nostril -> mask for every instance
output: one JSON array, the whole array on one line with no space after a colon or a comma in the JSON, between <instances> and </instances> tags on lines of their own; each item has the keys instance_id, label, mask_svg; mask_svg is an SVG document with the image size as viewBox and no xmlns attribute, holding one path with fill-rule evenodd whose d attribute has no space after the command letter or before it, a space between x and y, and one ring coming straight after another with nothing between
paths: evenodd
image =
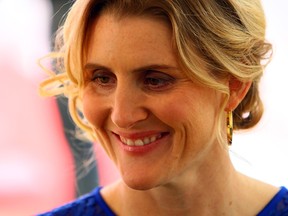
<instances>
[{"instance_id":1,"label":"nostril","mask_svg":"<svg viewBox=\"0 0 288 216\"><path fill-rule=\"evenodd\" d=\"M148 114L145 109L134 107L135 108L130 107L130 108L119 110L120 109L112 111L111 118L112 122L119 128L127 129L131 128L136 124L145 120L148 118Z\"/></svg>"}]
</instances>

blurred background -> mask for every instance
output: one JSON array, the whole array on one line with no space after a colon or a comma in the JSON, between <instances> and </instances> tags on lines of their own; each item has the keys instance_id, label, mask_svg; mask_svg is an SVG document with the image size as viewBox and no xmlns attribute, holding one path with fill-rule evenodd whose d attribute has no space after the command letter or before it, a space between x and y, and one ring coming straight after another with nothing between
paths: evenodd
<instances>
[{"instance_id":1,"label":"blurred background","mask_svg":"<svg viewBox=\"0 0 288 216\"><path fill-rule=\"evenodd\" d=\"M282 0L262 0L263 6L266 14L267 24L267 40L273 44L273 57L271 62L266 69L262 79L260 88L265 110L263 118L258 126L254 130L236 134L234 138L233 145L231 149L231 155L235 163L236 168L251 176L265 181L275 185L283 185L288 186L288 174L287 170L288 160L288 112L288 99L287 95L288 91L288 40L288 30L287 26L288 14L288 1Z\"/></svg>"},{"instance_id":2,"label":"blurred background","mask_svg":"<svg viewBox=\"0 0 288 216\"><path fill-rule=\"evenodd\" d=\"M84 142L75 138L75 127L70 118L67 111L67 101L63 98L42 98L38 96L38 84L46 76L37 64L37 60L47 54L53 45L54 33L63 20L73 1L61 0L0 0L0 97L1 101L0 112L0 216L17 216L34 215L65 203L91 190L98 185L105 185L117 178L118 174L114 167L107 158L101 147L92 143ZM288 174L287 170L288 160L287 114L288 104L287 90L288 70L287 62L288 44L287 12L288 2L284 0L262 0L267 18L267 37L274 47L274 58L267 68L261 83L261 93L265 107L265 114L259 125L252 130L235 134L231 151L231 156L237 169L249 175L278 186L283 185L288 186Z\"/></svg>"}]
</instances>

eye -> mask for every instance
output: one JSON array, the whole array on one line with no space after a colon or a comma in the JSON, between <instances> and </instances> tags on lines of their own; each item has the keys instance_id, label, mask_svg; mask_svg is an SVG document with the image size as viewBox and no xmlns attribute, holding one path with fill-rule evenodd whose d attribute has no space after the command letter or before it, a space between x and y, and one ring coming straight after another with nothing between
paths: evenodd
<instances>
[{"instance_id":1,"label":"eye","mask_svg":"<svg viewBox=\"0 0 288 216\"><path fill-rule=\"evenodd\" d=\"M95 71L93 72L92 81L94 82L98 85L104 87L108 87L113 86L116 82L117 81L115 76L114 74L110 72L100 71Z\"/></svg>"},{"instance_id":2,"label":"eye","mask_svg":"<svg viewBox=\"0 0 288 216\"><path fill-rule=\"evenodd\" d=\"M100 85L100 83L105 85L106 84L110 83L108 82L111 81L111 78L107 76L96 76L98 77L94 77L94 81L97 81Z\"/></svg>"},{"instance_id":3,"label":"eye","mask_svg":"<svg viewBox=\"0 0 288 216\"><path fill-rule=\"evenodd\" d=\"M151 71L147 73L144 79L144 86L149 89L152 90L165 90L170 87L173 83L175 79L169 75L162 72L157 72L153 71L152 73Z\"/></svg>"}]
</instances>

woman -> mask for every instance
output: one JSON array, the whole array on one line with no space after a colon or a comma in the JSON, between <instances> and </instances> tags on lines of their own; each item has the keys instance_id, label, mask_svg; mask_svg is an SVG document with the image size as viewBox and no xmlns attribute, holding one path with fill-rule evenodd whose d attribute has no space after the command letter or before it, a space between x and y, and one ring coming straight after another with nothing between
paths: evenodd
<instances>
[{"instance_id":1,"label":"woman","mask_svg":"<svg viewBox=\"0 0 288 216\"><path fill-rule=\"evenodd\" d=\"M288 212L287 200L288 194L287 189L274 187L246 176L236 171L229 158L228 145L232 143L233 116L235 130L252 128L260 120L263 110L258 91L258 85L271 50L271 45L265 41L265 21L260 1L244 0L240 1L226 0L216 1L190 0L77 0L72 8L64 25L60 39L63 43L58 54L60 67L64 62L62 73L53 76L42 84L42 93L48 95L66 94L70 102L70 113L74 120L92 139L96 139L104 148L119 170L121 175L120 180L103 188L97 188L90 194L69 204L54 210L49 214L62 215L212 215L283 215Z\"/></svg>"}]
</instances>

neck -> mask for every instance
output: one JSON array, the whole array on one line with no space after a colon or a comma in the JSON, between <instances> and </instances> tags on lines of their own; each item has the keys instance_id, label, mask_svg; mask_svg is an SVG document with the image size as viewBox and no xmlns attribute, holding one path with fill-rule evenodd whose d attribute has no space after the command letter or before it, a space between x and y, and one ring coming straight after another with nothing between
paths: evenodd
<instances>
[{"instance_id":1,"label":"neck","mask_svg":"<svg viewBox=\"0 0 288 216\"><path fill-rule=\"evenodd\" d=\"M236 173L232 167L228 167L232 170L230 171L224 169L228 168L226 163L225 168L218 164L220 166L214 167L214 172L205 172L206 175L202 174L204 170L196 176L191 177L178 182L174 184L167 185L152 192L154 196L155 202L159 204L159 207L165 207L170 212L172 211L171 206L176 211L184 211L183 214L171 214L174 215L191 215L192 211L194 214L192 215L208 215L209 211L213 215L219 215L215 212L223 213L220 211L226 209L232 199L231 189L233 184L233 179L235 179ZM184 214L185 211L188 214Z\"/></svg>"},{"instance_id":2,"label":"neck","mask_svg":"<svg viewBox=\"0 0 288 216\"><path fill-rule=\"evenodd\" d=\"M127 206L123 208L133 211L142 209L141 212L145 212L145 214L156 215L221 215L230 207L233 202L233 192L235 189L239 178L239 174L234 169L230 160L228 151L218 146L218 148L213 150L207 160L199 162L199 166L196 168L192 168L165 185L160 186L149 190L139 191L131 189L124 184L126 183L121 183L124 200L130 200L124 205L129 205L131 208ZM131 215L142 215L135 212L131 212ZM139 208L135 208L135 206L139 206Z\"/></svg>"},{"instance_id":3,"label":"neck","mask_svg":"<svg viewBox=\"0 0 288 216\"><path fill-rule=\"evenodd\" d=\"M171 180L169 184L163 185L147 190L135 190L130 188L121 180L112 185L105 187L101 192L107 202L118 215L137 215L141 216L150 215L163 215L167 216L172 215L195 215L199 216L206 215L255 215L265 206L278 190L277 188L247 177L235 171L227 151L218 146L218 148L211 150L207 158L210 160L202 161L175 179Z\"/></svg>"},{"instance_id":4,"label":"neck","mask_svg":"<svg viewBox=\"0 0 288 216\"><path fill-rule=\"evenodd\" d=\"M153 197L160 207L165 207L169 212L178 211L184 211L182 212L177 212L171 215L191 215L192 212L195 215L218 215L217 212L222 215L222 210L227 209L232 199L231 189L234 185L237 174L234 169L230 160L228 152L220 148L212 151L210 157L204 156L209 159L202 162L202 163L190 172L187 172L171 183L158 189L158 188L152 190Z\"/></svg>"}]
</instances>

